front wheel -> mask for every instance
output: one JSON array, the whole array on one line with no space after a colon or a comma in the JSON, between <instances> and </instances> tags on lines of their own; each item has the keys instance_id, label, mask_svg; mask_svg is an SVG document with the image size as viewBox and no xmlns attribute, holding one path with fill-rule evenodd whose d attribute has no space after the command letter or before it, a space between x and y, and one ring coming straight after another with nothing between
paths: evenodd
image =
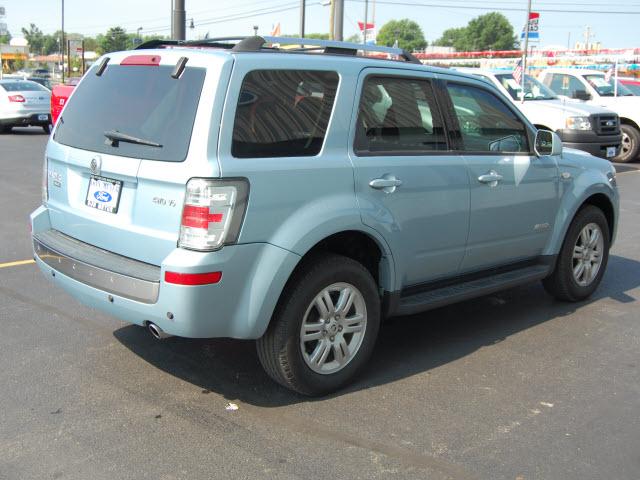
<instances>
[{"instance_id":1,"label":"front wheel","mask_svg":"<svg viewBox=\"0 0 640 480\"><path fill-rule=\"evenodd\" d=\"M637 129L630 125L622 124L621 127L622 138L619 155L614 158L614 161L624 163L632 162L637 158L640 151L640 133Z\"/></svg>"},{"instance_id":2,"label":"front wheel","mask_svg":"<svg viewBox=\"0 0 640 480\"><path fill-rule=\"evenodd\" d=\"M608 261L610 242L610 235L607 221L602 211L597 207L589 205L579 211L576 215L568 230L553 273L543 281L544 288L552 295L561 300L574 302L582 300L590 296L598 286L604 274Z\"/></svg>"},{"instance_id":3,"label":"front wheel","mask_svg":"<svg viewBox=\"0 0 640 480\"><path fill-rule=\"evenodd\" d=\"M373 351L380 324L380 300L375 283L369 271L359 263L347 257L329 254L308 260L295 275L285 289L267 332L257 342L258 357L266 372L278 383L301 394L314 396L327 394L349 383L366 364Z\"/></svg>"}]
</instances>

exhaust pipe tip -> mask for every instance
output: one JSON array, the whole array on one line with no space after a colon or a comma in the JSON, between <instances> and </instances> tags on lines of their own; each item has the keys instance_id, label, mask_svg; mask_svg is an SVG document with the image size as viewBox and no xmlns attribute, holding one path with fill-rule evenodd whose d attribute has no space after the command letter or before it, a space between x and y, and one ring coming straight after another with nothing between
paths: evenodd
<instances>
[{"instance_id":1,"label":"exhaust pipe tip","mask_svg":"<svg viewBox=\"0 0 640 480\"><path fill-rule=\"evenodd\" d=\"M150 333L154 338L158 340L162 340L167 338L172 337L172 335L168 334L161 329L160 327L155 324L151 322L147 323L147 328Z\"/></svg>"}]
</instances>

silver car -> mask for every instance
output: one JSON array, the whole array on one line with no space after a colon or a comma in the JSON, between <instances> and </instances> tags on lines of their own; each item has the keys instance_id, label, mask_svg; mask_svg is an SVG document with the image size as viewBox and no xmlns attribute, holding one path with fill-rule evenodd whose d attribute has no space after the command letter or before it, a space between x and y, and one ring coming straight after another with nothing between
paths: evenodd
<instances>
[{"instance_id":1,"label":"silver car","mask_svg":"<svg viewBox=\"0 0 640 480\"><path fill-rule=\"evenodd\" d=\"M9 132L13 126L41 126L46 134L50 133L51 127L50 105L51 91L34 81L9 79L11 80L0 80L0 132L4 133Z\"/></svg>"}]
</instances>

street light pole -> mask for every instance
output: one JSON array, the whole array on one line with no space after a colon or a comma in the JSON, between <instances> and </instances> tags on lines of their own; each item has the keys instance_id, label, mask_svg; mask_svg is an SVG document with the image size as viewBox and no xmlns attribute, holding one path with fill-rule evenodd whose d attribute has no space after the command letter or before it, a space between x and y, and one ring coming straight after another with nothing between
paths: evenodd
<instances>
[{"instance_id":1,"label":"street light pole","mask_svg":"<svg viewBox=\"0 0 640 480\"><path fill-rule=\"evenodd\" d=\"M338 41L343 41L343 33L344 11L344 0L333 0L335 4L334 11L334 39Z\"/></svg>"},{"instance_id":2,"label":"street light pole","mask_svg":"<svg viewBox=\"0 0 640 480\"><path fill-rule=\"evenodd\" d=\"M363 44L366 44L367 32L367 27L368 7L368 0L365 0L364 18L363 33Z\"/></svg>"},{"instance_id":3,"label":"street light pole","mask_svg":"<svg viewBox=\"0 0 640 480\"><path fill-rule=\"evenodd\" d=\"M172 14L172 39L177 40L185 40L186 32L186 21L185 0L174 0L174 6Z\"/></svg>"},{"instance_id":4,"label":"street light pole","mask_svg":"<svg viewBox=\"0 0 640 480\"><path fill-rule=\"evenodd\" d=\"M305 34L305 18L306 2L305 0L301 0L300 9L300 38L304 38Z\"/></svg>"}]
</instances>

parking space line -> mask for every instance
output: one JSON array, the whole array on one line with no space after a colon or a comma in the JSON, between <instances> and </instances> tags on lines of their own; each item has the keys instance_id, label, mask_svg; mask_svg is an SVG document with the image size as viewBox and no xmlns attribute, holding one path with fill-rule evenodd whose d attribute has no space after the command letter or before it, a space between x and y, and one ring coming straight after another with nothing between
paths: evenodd
<instances>
[{"instance_id":1,"label":"parking space line","mask_svg":"<svg viewBox=\"0 0 640 480\"><path fill-rule=\"evenodd\" d=\"M5 263L0 263L0 268L5 268L24 265L31 264L35 263L35 260L31 259L27 260L24 260Z\"/></svg>"}]
</instances>

